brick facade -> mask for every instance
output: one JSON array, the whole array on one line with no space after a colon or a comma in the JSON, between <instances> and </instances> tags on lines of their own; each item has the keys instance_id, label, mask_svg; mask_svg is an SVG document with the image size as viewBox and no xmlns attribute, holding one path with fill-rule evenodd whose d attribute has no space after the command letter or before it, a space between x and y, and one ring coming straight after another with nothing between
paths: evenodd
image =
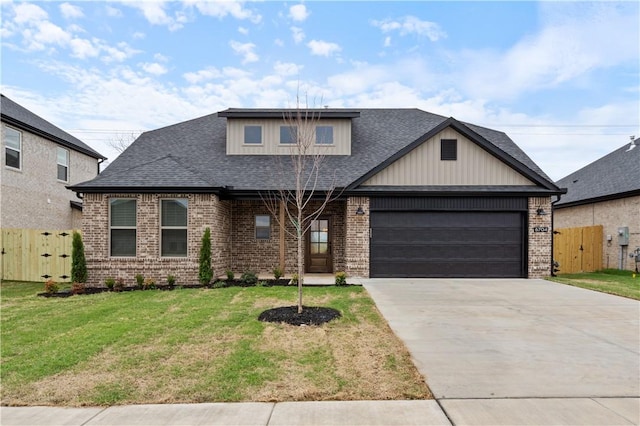
<instances>
[{"instance_id":1,"label":"brick facade","mask_svg":"<svg viewBox=\"0 0 640 426\"><path fill-rule=\"evenodd\" d=\"M542 278L551 274L552 244L553 232L551 224L552 220L551 209L551 197L530 197L528 200L528 278ZM535 232L535 227L542 227L548 229L548 231L540 232ZM537 215L537 209L542 208L546 213L546 215Z\"/></svg>"},{"instance_id":2,"label":"brick facade","mask_svg":"<svg viewBox=\"0 0 640 426\"><path fill-rule=\"evenodd\" d=\"M152 278L159 283L164 282L169 274L174 275L178 283L198 283L198 261L202 235L206 227L211 227L212 245L212 266L215 274L223 274L229 263L230 255L229 247L231 226L228 201L222 201L212 194L85 194L84 205L83 235L90 285L102 285L107 277L122 278L127 285L134 285L136 274L141 274L146 278ZM187 256L183 258L165 258L160 256L160 225L159 210L160 200L169 198L188 198L188 229L187 233L188 247ZM133 198L137 200L137 241L135 258L113 258L109 256L109 200L115 198Z\"/></svg>"},{"instance_id":3,"label":"brick facade","mask_svg":"<svg viewBox=\"0 0 640 426\"><path fill-rule=\"evenodd\" d=\"M636 196L587 204L573 207L559 208L554 209L554 225L555 229L603 225L603 268L619 268L620 258L620 248L617 237L617 228L629 226L629 245L623 249L623 269L635 270L635 261L628 257L628 253L640 246L640 196ZM607 235L611 235L611 242L607 241Z\"/></svg>"},{"instance_id":4,"label":"brick facade","mask_svg":"<svg viewBox=\"0 0 640 426\"><path fill-rule=\"evenodd\" d=\"M347 275L368 278L369 274L370 233L370 220L369 197L349 197L347 200L345 213L346 221L346 260L345 271ZM357 216L356 211L361 206L365 214Z\"/></svg>"},{"instance_id":5,"label":"brick facade","mask_svg":"<svg viewBox=\"0 0 640 426\"><path fill-rule=\"evenodd\" d=\"M102 285L106 277L123 278L128 285L134 284L136 273L163 283L169 274L175 275L178 283L197 283L199 250L205 227L211 228L212 244L212 264L215 276L223 276L226 270L231 270L238 276L248 270L271 276L274 267L280 264L280 224L262 201L225 201L212 194L85 194L84 201L83 235L91 285ZM336 201L327 205L321 217L330 219L333 272L344 271L350 276L369 277L370 213L368 197L350 197L345 201ZM539 278L550 274L551 252L551 214L540 216L536 212L539 207L551 213L550 197L529 198L528 209L528 278ZM113 198L135 198L137 202L137 253L135 258L109 258L109 200ZM168 198L188 198L188 255L183 258L164 258L160 256L160 200ZM292 225L288 224L285 234L285 275L295 273L297 261L296 239ZM266 240L255 239L255 215L271 215L270 238ZM549 227L549 232L534 232L534 227ZM359 207L364 211L363 215L355 214ZM310 211L319 205L309 206Z\"/></svg>"}]
</instances>

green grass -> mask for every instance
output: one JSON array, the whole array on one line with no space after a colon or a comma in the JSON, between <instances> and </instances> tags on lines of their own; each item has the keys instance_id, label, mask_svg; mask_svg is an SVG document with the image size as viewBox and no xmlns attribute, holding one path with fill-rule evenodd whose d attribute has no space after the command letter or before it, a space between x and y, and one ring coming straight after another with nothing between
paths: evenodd
<instances>
[{"instance_id":1,"label":"green grass","mask_svg":"<svg viewBox=\"0 0 640 426\"><path fill-rule=\"evenodd\" d=\"M589 273L567 274L559 275L556 277L549 277L548 280L561 283L629 298L640 300L640 275L630 271L625 271L614 269L605 269L605 270Z\"/></svg>"},{"instance_id":2,"label":"green grass","mask_svg":"<svg viewBox=\"0 0 640 426\"><path fill-rule=\"evenodd\" d=\"M297 290L291 287L158 290L76 296L65 298L42 298L35 295L42 290L42 284L4 282L0 288L1 306L1 351L2 405L100 405L153 403L231 401L272 401L321 399L404 399L430 397L429 392L401 342L394 336L364 289L360 287L309 287L304 290L304 305L333 307L344 316L321 327L297 327L259 322L256 318L264 309L295 304Z\"/></svg>"}]
</instances>

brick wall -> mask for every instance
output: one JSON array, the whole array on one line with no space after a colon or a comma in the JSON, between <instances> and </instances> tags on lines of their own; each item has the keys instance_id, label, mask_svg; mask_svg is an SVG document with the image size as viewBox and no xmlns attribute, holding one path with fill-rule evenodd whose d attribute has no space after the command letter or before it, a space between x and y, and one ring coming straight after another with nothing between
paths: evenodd
<instances>
[{"instance_id":1,"label":"brick wall","mask_svg":"<svg viewBox=\"0 0 640 426\"><path fill-rule=\"evenodd\" d=\"M238 275L245 271L250 270L262 274L271 275L274 267L280 264L280 225L276 217L271 214L263 201L232 201L231 268ZM345 270L345 245L344 202L336 201L326 206L321 216L329 218L332 235L333 272ZM286 227L285 238L285 272L288 276L297 270L297 244L294 227L286 217L284 221ZM255 239L255 215L271 215L271 238L267 240ZM320 202L310 203L304 214L312 212L320 206ZM303 258L306 245L306 241L303 241Z\"/></svg>"},{"instance_id":2,"label":"brick wall","mask_svg":"<svg viewBox=\"0 0 640 426\"><path fill-rule=\"evenodd\" d=\"M92 179L97 175L97 160L79 152L69 149L69 157L68 182L57 181L57 148L59 144L31 133L14 128L22 133L21 170L13 169L5 166L5 149L0 149L0 181L1 185L0 196L0 228L15 228L57 230L66 230L74 228L79 224L73 220L81 214L70 207L70 201L81 201L73 191L66 189L67 185L75 184ZM1 125L2 141L7 126L3 121Z\"/></svg>"},{"instance_id":3,"label":"brick wall","mask_svg":"<svg viewBox=\"0 0 640 426\"><path fill-rule=\"evenodd\" d=\"M571 207L554 209L554 227L558 229L599 225L603 225L603 268L619 268L620 246L618 245L617 232L618 227L629 226L629 246L623 250L624 269L635 270L635 262L628 257L629 249L633 251L636 247L640 247L640 196L636 196ZM607 242L607 235L611 235L612 241Z\"/></svg>"},{"instance_id":4,"label":"brick wall","mask_svg":"<svg viewBox=\"0 0 640 426\"><path fill-rule=\"evenodd\" d=\"M551 227L551 201L550 197L530 197L528 201L528 278L539 278L551 275L551 260L552 256L551 247L551 243L553 234ZM535 227L548 227L548 232L534 232ZM540 208L544 209L547 215L538 215L536 211Z\"/></svg>"},{"instance_id":5,"label":"brick wall","mask_svg":"<svg viewBox=\"0 0 640 426\"><path fill-rule=\"evenodd\" d=\"M369 260L370 246L369 229L370 225L369 212L369 197L350 197L347 199L345 212L346 222L345 271L349 276L362 277L369 277ZM356 211L358 207L362 207L365 213L364 215L356 215Z\"/></svg>"},{"instance_id":6,"label":"brick wall","mask_svg":"<svg viewBox=\"0 0 640 426\"><path fill-rule=\"evenodd\" d=\"M198 282L199 253L202 236L206 227L211 227L212 243L212 264L215 274L222 274L228 268L230 257L229 245L231 224L228 214L230 207L228 201L222 201L212 194L84 194L83 233L90 285L102 285L107 277L121 278L129 285L135 284L135 274L141 274L146 278L153 278L159 283L165 282L168 274L174 275L178 283L194 284ZM159 210L160 198L184 198L188 199L187 257L183 258L160 258L160 233ZM137 200L137 245L135 258L109 258L109 200L113 198L133 198Z\"/></svg>"}]
</instances>

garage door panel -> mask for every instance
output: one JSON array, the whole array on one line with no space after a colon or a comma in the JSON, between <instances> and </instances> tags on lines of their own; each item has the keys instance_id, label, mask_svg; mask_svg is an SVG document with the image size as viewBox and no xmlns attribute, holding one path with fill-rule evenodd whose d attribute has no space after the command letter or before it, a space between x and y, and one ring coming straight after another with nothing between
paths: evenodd
<instances>
[{"instance_id":1,"label":"garage door panel","mask_svg":"<svg viewBox=\"0 0 640 426\"><path fill-rule=\"evenodd\" d=\"M520 212L374 212L371 215L372 236L370 250L370 272L372 277L522 277L524 260L523 248L524 242L523 218Z\"/></svg>"}]
</instances>

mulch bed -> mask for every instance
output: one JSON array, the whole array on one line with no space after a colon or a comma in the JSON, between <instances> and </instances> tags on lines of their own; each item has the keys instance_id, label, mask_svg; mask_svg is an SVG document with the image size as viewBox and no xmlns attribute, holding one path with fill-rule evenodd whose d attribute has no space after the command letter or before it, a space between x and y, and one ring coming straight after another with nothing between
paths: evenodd
<instances>
[{"instance_id":1,"label":"mulch bed","mask_svg":"<svg viewBox=\"0 0 640 426\"><path fill-rule=\"evenodd\" d=\"M288 306L270 309L263 312L259 315L258 320L265 322L285 323L298 326L305 325L321 325L341 316L340 312L336 309L323 307L311 307L303 306L302 313L298 313L298 306Z\"/></svg>"}]
</instances>

